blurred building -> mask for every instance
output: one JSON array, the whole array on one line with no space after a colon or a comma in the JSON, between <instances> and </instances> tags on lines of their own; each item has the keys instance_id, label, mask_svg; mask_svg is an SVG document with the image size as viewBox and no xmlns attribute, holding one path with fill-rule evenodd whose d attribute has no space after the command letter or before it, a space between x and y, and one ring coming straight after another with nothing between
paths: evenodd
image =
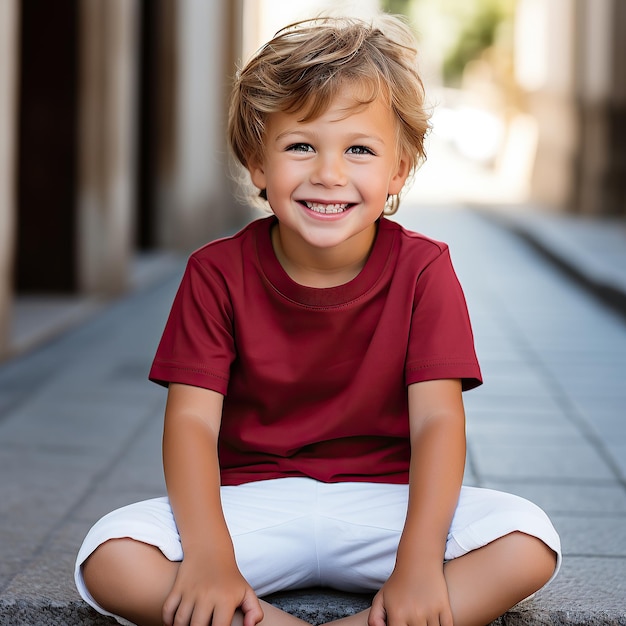
<instances>
[{"instance_id":1,"label":"blurred building","mask_svg":"<svg viewBox=\"0 0 626 626\"><path fill-rule=\"evenodd\" d=\"M281 17L300 3L274 0L266 4L261 0L0 0L0 358L8 354L13 301L20 294L80 294L108 298L127 290L132 260L138 250L187 250L241 226L252 214L234 199L225 139L228 91L237 62L254 47L249 37L260 37L259 19L269 7ZM531 190L533 198L542 205L587 213L626 213L626 38L626 3L622 0L519 0L517 16L517 77L537 130ZM354 4L373 8L375 0Z\"/></svg>"},{"instance_id":2,"label":"blurred building","mask_svg":"<svg viewBox=\"0 0 626 626\"><path fill-rule=\"evenodd\" d=\"M626 2L622 0L518 0L516 20L516 76L525 98L525 107L535 120L537 127L537 143L531 183L532 198L542 206L586 214L626 216L626 36Z\"/></svg>"},{"instance_id":3,"label":"blurred building","mask_svg":"<svg viewBox=\"0 0 626 626\"><path fill-rule=\"evenodd\" d=\"M13 302L16 294L80 294L107 298L123 292L128 286L131 262L136 251L154 249L189 250L244 223L248 211L234 201L225 141L228 91L241 46L242 2L227 0L69 0L1 0L0 15L0 355L7 354Z\"/></svg>"}]
</instances>

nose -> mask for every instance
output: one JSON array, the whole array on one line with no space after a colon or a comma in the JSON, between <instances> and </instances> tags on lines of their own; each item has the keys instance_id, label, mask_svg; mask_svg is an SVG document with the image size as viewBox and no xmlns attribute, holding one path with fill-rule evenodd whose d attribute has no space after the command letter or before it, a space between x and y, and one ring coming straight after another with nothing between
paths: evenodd
<instances>
[{"instance_id":1,"label":"nose","mask_svg":"<svg viewBox=\"0 0 626 626\"><path fill-rule=\"evenodd\" d=\"M328 187L347 185L347 173L346 164L343 158L343 154L337 154L333 153L318 153L315 162L315 166L311 175L311 183Z\"/></svg>"}]
</instances>

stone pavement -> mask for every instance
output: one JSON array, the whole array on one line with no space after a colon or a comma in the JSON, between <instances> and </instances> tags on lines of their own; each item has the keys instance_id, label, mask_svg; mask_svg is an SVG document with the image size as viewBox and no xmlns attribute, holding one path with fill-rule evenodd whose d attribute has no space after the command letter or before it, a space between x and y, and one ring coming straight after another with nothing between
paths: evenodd
<instances>
[{"instance_id":1,"label":"stone pavement","mask_svg":"<svg viewBox=\"0 0 626 626\"><path fill-rule=\"evenodd\" d=\"M466 394L469 445L466 483L509 490L534 500L550 514L563 539L564 565L555 583L499 620L500 624L626 625L626 317L603 303L565 275L525 241L487 215L460 209L401 208L398 219L409 227L449 242L457 271L465 289L486 384ZM87 321L39 347L0 366L0 625L77 624L113 624L82 604L72 585L73 558L86 531L97 518L119 505L165 493L159 455L165 391L145 379L182 269L182 260L159 281L105 307ZM275 597L274 602L316 623L362 608L368 599L330 592L309 591ZM605 238L594 250L619 279L626 271L626 232L622 221L607 231L590 224L580 237ZM564 222L555 229L561 239L572 243L576 226ZM607 241L623 236L613 249ZM524 220L516 215L518 229Z\"/></svg>"},{"instance_id":2,"label":"stone pavement","mask_svg":"<svg viewBox=\"0 0 626 626\"><path fill-rule=\"evenodd\" d=\"M526 207L522 210L513 206L506 210L491 210L487 215L518 234L570 276L610 306L621 313L626 315L626 218L605 218L600 220L591 216L580 216L551 214L532 207Z\"/></svg>"}]
</instances>

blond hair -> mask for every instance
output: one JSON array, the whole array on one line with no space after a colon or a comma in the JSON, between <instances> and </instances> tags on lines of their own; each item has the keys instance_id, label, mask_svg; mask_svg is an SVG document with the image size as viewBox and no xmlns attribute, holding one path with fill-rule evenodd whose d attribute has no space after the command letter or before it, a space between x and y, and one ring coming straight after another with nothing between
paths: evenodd
<instances>
[{"instance_id":1,"label":"blond hair","mask_svg":"<svg viewBox=\"0 0 626 626\"><path fill-rule=\"evenodd\" d=\"M302 122L315 119L324 113L345 84L358 84L361 97L354 107L368 104L382 97L391 109L398 123L398 151L407 157L412 173L425 159L424 139L429 127L429 116L425 109L424 87L417 68L417 53L415 39L409 27L397 16L381 15L370 23L354 18L323 17L294 23L280 30L237 74L232 93L229 112L228 135L232 150L239 163L244 166L262 162L267 115L278 112L291 113L302 112Z\"/></svg>"}]
</instances>

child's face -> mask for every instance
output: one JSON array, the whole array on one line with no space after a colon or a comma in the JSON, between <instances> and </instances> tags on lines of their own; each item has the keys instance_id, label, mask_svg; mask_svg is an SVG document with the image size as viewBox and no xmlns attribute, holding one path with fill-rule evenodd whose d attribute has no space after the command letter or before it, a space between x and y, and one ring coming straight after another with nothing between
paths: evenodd
<instances>
[{"instance_id":1,"label":"child's face","mask_svg":"<svg viewBox=\"0 0 626 626\"><path fill-rule=\"evenodd\" d=\"M267 122L263 163L249 167L253 183L260 189L266 189L268 201L279 221L281 236L289 235L293 242L306 245L313 249L330 248L352 241L366 240L355 236L361 234L371 234L375 222L383 211L388 194L399 194L408 176L408 163L398 152L396 121L393 113L381 99L354 110L354 87L347 86L321 117L301 123L302 113L271 113Z\"/></svg>"}]
</instances>

